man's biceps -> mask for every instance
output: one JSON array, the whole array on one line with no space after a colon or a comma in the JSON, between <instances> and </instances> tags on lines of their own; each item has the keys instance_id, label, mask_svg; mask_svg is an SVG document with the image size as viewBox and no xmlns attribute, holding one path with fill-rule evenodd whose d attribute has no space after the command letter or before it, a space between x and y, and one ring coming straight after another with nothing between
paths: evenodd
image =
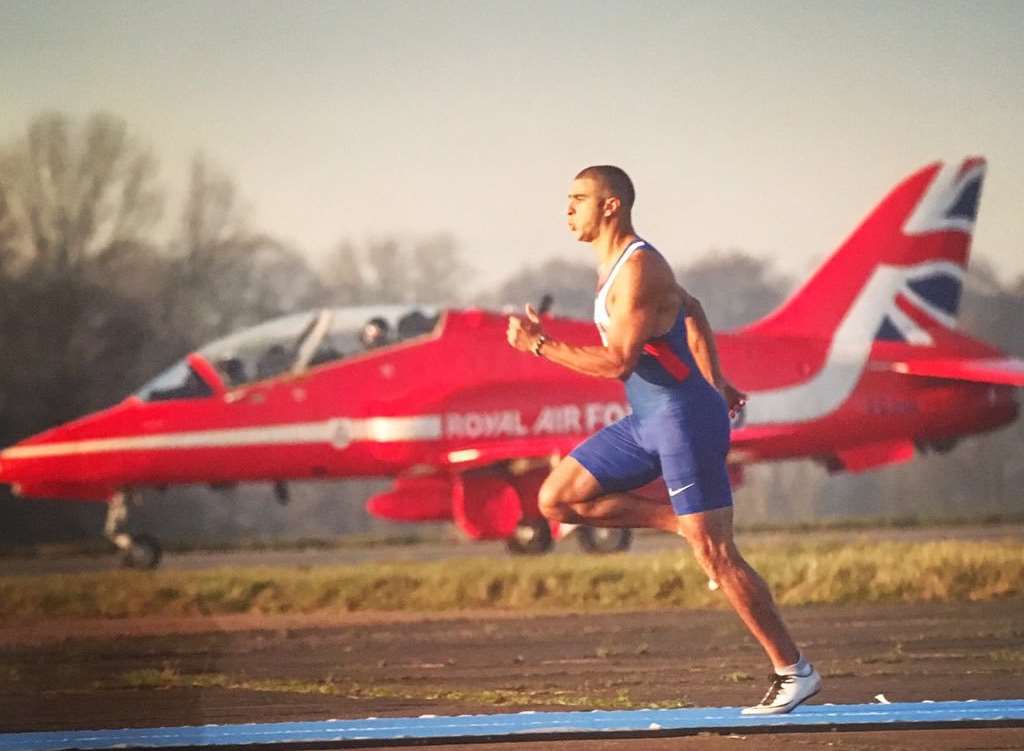
<instances>
[{"instance_id":1,"label":"man's biceps","mask_svg":"<svg viewBox=\"0 0 1024 751\"><path fill-rule=\"evenodd\" d=\"M656 305L652 300L636 297L620 299L610 312L612 318L621 322L625 325L637 328L643 328L656 312Z\"/></svg>"}]
</instances>

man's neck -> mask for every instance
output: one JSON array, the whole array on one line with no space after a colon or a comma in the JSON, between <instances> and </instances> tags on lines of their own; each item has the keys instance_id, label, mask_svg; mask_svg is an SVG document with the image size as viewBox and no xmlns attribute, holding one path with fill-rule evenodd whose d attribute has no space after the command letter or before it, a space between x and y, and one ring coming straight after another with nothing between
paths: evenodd
<instances>
[{"instance_id":1,"label":"man's neck","mask_svg":"<svg viewBox=\"0 0 1024 751\"><path fill-rule=\"evenodd\" d=\"M609 228L607 232L603 232L590 243L597 253L598 270L603 274L611 266L626 247L638 238L631 226Z\"/></svg>"}]
</instances>

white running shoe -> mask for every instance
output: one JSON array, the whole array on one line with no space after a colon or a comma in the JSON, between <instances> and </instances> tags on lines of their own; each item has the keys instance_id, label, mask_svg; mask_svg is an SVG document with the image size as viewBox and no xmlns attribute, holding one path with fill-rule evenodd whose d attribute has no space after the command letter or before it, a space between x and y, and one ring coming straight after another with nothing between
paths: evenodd
<instances>
[{"instance_id":1,"label":"white running shoe","mask_svg":"<svg viewBox=\"0 0 1024 751\"><path fill-rule=\"evenodd\" d=\"M812 666L811 671L807 676L788 675L784 676L772 673L769 689L759 704L742 710L742 715L754 715L783 714L791 711L799 705L819 692L821 685L821 677Z\"/></svg>"}]
</instances>

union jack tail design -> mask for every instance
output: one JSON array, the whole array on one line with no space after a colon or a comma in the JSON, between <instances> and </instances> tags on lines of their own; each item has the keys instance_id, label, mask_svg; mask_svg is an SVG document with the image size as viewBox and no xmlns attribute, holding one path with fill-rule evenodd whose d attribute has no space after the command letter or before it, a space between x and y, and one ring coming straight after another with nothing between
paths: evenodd
<instances>
[{"instance_id":1,"label":"union jack tail design","mask_svg":"<svg viewBox=\"0 0 1024 751\"><path fill-rule=\"evenodd\" d=\"M875 337L875 341L896 341L918 346L933 346L936 342L929 330L939 326L949 329L955 328L962 286L962 269L954 264L925 264L906 275L886 310Z\"/></svg>"},{"instance_id":2,"label":"union jack tail design","mask_svg":"<svg viewBox=\"0 0 1024 751\"><path fill-rule=\"evenodd\" d=\"M898 357L906 373L909 360L945 358L987 358L997 353L989 346L956 330L956 321L985 168L984 159L970 158L954 164L935 163L906 178L887 196L795 295L769 316L736 333L787 344L776 356L793 358L783 370L788 374L765 389L752 391L747 410L747 424L791 423L817 419L838 409L853 392L873 355L887 362Z\"/></svg>"},{"instance_id":3,"label":"union jack tail design","mask_svg":"<svg viewBox=\"0 0 1024 751\"><path fill-rule=\"evenodd\" d=\"M900 341L915 345L934 344L934 330L954 328L986 164L982 158L968 158L958 163L930 165L907 178L888 195L796 294L775 312L744 330L749 333L803 336L829 341L842 332L877 341ZM851 327L851 317L863 323Z\"/></svg>"}]
</instances>

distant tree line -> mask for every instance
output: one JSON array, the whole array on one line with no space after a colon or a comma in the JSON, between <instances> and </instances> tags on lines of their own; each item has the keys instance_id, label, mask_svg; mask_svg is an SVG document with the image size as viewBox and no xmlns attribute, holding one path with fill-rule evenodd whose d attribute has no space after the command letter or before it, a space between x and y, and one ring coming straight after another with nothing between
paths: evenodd
<instances>
[{"instance_id":1,"label":"distant tree line","mask_svg":"<svg viewBox=\"0 0 1024 751\"><path fill-rule=\"evenodd\" d=\"M446 233L405 241L385 236L360 244L342 238L320 268L313 268L304 253L247 222L236 183L202 155L193 158L184 197L170 201L153 152L120 118L100 113L80 123L56 112L33 119L23 138L0 148L0 446L115 402L194 348L214 338L274 316L319 306L379 303L476 304L494 308L536 302L544 292L554 295L554 313L584 318L591 316L595 273L591 264L557 259L522 270L489 292L476 289L453 237ZM918 458L910 464L857 476L831 476L810 461L754 467L738 499L740 519L750 522L861 516L975 516L1022 512L1019 489L1024 483L1021 422L997 434L968 440L947 456ZM381 483L353 482L302 488L289 508L273 506L268 489L242 488L227 498L202 488L173 489L143 510L138 523L173 539L324 535L380 529L362 512L361 501ZM676 269L684 285L703 302L716 329L730 329L763 316L784 299L794 281L775 272L770 263L739 251L706 253ZM1024 277L1005 285L990 268L974 260L962 303L961 326L1011 352L1024 353ZM104 511L99 505L19 501L0 488L0 544L97 536Z\"/></svg>"},{"instance_id":2,"label":"distant tree line","mask_svg":"<svg viewBox=\"0 0 1024 751\"><path fill-rule=\"evenodd\" d=\"M61 113L46 113L31 121L23 138L0 148L0 447L115 402L190 351L216 337L275 316L323 305L404 302L442 303L457 300L462 271L453 239L442 233L407 243L388 237L359 246L342 239L321 270L313 268L302 252L246 222L235 182L201 155L193 159L184 198L172 205L160 177L157 158L121 118L99 113L79 124ZM61 538L96 529L97 506L61 506L59 523L48 517L35 525L32 504L12 501L6 489L0 489L0 540L18 540L53 533Z\"/></svg>"}]
</instances>

